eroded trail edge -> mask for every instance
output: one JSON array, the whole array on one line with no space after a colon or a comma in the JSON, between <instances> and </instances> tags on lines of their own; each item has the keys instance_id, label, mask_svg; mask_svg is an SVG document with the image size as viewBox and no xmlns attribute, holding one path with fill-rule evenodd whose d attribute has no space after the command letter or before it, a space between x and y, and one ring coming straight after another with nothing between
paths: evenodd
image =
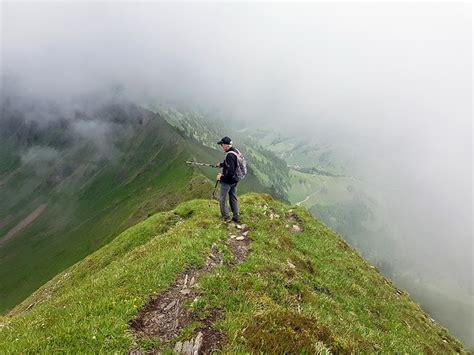
<instances>
[{"instance_id":1,"label":"eroded trail edge","mask_svg":"<svg viewBox=\"0 0 474 355\"><path fill-rule=\"evenodd\" d=\"M223 316L221 309L213 309L207 317L199 318L187 306L190 302L197 301L200 295L200 290L197 286L200 275L212 273L213 269L220 265L224 265L224 258L214 242L203 268L188 268L178 275L174 284L164 291L154 296L150 300L140 311L136 317L129 322L129 327L136 339L158 339L162 348L174 348L174 353L183 354L209 354L221 349L225 341L224 335L212 326ZM250 251L250 245L251 241L248 237L249 230L246 224L236 225L236 232L230 234L225 243L232 253L233 257L225 266L232 268L245 260ZM192 322L199 322L199 326L194 331L190 339L182 341L176 341L182 334L184 328ZM133 348L129 354L160 353L160 348L144 352Z\"/></svg>"}]
</instances>

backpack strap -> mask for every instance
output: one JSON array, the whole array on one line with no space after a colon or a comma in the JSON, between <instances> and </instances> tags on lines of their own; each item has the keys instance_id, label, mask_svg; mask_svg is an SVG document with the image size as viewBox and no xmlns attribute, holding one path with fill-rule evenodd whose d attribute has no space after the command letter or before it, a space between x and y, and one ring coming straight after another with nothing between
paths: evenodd
<instances>
[{"instance_id":1,"label":"backpack strap","mask_svg":"<svg viewBox=\"0 0 474 355\"><path fill-rule=\"evenodd\" d=\"M229 151L227 152L226 153L226 157L225 155L224 163L226 163L226 159L228 154L232 153L233 154L237 157L237 160L241 155L241 154L238 150L238 153L234 151Z\"/></svg>"},{"instance_id":2,"label":"backpack strap","mask_svg":"<svg viewBox=\"0 0 474 355\"><path fill-rule=\"evenodd\" d=\"M241 155L241 154L239 151L238 153L234 151L230 151L226 153L226 157L227 155L227 154L231 153L237 156L238 157L242 156Z\"/></svg>"}]
</instances>

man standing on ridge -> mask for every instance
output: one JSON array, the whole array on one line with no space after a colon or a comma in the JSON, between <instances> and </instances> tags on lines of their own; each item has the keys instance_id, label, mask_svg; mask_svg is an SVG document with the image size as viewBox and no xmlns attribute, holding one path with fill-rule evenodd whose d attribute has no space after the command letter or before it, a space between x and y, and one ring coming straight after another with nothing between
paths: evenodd
<instances>
[{"instance_id":1,"label":"man standing on ridge","mask_svg":"<svg viewBox=\"0 0 474 355\"><path fill-rule=\"evenodd\" d=\"M237 149L232 146L233 143L230 137L223 137L217 144L221 145L222 149L226 152L225 158L223 162L218 164L218 167L223 167L223 172L218 174L216 178L220 183L221 187L219 199L221 218L226 222L233 221L240 224L239 215L239 211L237 195L237 188L238 180L236 173L238 161L237 156L241 154ZM230 218L227 203L227 195L229 195L229 199L231 210L233 214L233 219Z\"/></svg>"}]
</instances>

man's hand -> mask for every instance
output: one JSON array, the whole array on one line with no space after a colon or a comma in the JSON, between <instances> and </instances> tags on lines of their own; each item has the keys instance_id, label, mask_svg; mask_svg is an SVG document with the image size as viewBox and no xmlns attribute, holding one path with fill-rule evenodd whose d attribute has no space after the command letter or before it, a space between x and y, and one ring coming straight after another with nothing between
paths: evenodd
<instances>
[{"instance_id":1,"label":"man's hand","mask_svg":"<svg viewBox=\"0 0 474 355\"><path fill-rule=\"evenodd\" d=\"M219 181L220 181L220 180L223 175L224 174L218 173L220 174L217 174L216 180Z\"/></svg>"}]
</instances>

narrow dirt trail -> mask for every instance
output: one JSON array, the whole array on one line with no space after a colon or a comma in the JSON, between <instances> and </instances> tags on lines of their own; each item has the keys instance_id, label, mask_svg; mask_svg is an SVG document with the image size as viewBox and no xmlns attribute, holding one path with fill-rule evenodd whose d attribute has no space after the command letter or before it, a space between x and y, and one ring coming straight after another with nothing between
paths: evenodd
<instances>
[{"instance_id":1,"label":"narrow dirt trail","mask_svg":"<svg viewBox=\"0 0 474 355\"><path fill-rule=\"evenodd\" d=\"M199 298L200 292L196 286L202 274L212 273L213 269L220 265L224 265L223 255L218 251L217 244L213 244L204 266L198 269L190 267L178 275L175 283L166 290L155 296L143 308L134 319L129 322L129 328L136 338L154 338L159 340L162 345L170 347L174 345L174 353L181 354L209 354L222 349L225 339L224 335L213 327L214 323L223 316L221 309L213 309L207 318L199 318L185 305ZM247 225L237 225L237 232L229 236L225 243L233 254L232 260L226 266L232 268L245 260L250 251L250 240L248 236L249 231ZM201 323L190 340L176 342L173 340L181 335L183 329L192 322L197 322ZM139 350L131 349L129 354L143 354ZM159 348L146 353L160 353Z\"/></svg>"}]
</instances>

